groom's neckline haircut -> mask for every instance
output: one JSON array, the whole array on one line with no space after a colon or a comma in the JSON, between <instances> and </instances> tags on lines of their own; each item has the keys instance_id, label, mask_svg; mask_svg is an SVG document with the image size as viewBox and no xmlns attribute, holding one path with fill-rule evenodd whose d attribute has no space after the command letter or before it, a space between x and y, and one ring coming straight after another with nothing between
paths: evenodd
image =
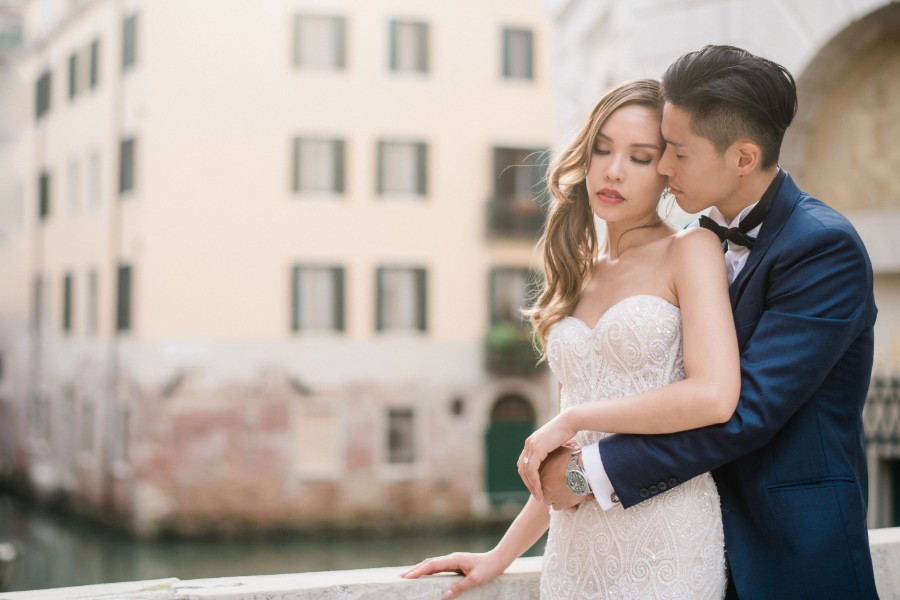
<instances>
[{"instance_id":1,"label":"groom's neckline haircut","mask_svg":"<svg viewBox=\"0 0 900 600\"><path fill-rule=\"evenodd\" d=\"M784 134L797 111L797 93L794 78L783 66L733 46L710 45L699 50L683 55L668 67L662 78L662 96L664 100L687 111L691 117L691 126L694 133L711 141L719 152L723 153L738 139L749 138L758 144L761 150L761 168L766 169L777 165Z\"/></svg>"}]
</instances>

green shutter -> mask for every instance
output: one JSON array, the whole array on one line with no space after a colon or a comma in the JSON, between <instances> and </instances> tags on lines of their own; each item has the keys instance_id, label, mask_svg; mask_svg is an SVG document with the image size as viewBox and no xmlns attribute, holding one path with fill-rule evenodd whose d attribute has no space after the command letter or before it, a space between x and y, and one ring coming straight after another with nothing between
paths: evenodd
<instances>
[{"instance_id":1,"label":"green shutter","mask_svg":"<svg viewBox=\"0 0 900 600\"><path fill-rule=\"evenodd\" d=\"M72 323L72 298L73 278L71 274L65 274L63 282L63 306L62 325L63 331L67 332L71 331Z\"/></svg>"},{"instance_id":2,"label":"green shutter","mask_svg":"<svg viewBox=\"0 0 900 600\"><path fill-rule=\"evenodd\" d=\"M301 270L299 266L292 267L291 280L291 331L296 332L301 330L300 315L300 276Z\"/></svg>"},{"instance_id":3,"label":"green shutter","mask_svg":"<svg viewBox=\"0 0 900 600\"><path fill-rule=\"evenodd\" d=\"M337 193L343 194L345 191L345 148L346 144L344 140L334 140L334 173L333 190Z\"/></svg>"},{"instance_id":4,"label":"green shutter","mask_svg":"<svg viewBox=\"0 0 900 600\"><path fill-rule=\"evenodd\" d=\"M502 77L510 77L510 30L504 27L502 34Z\"/></svg>"},{"instance_id":5,"label":"green shutter","mask_svg":"<svg viewBox=\"0 0 900 600\"><path fill-rule=\"evenodd\" d=\"M397 40L399 26L398 22L393 19L390 23L390 45L389 66L391 71L396 71L398 67L398 38Z\"/></svg>"},{"instance_id":6,"label":"green shutter","mask_svg":"<svg viewBox=\"0 0 900 600\"><path fill-rule=\"evenodd\" d=\"M384 272L384 268L379 267L376 271L376 330L380 331L384 329L383 309L384 309L384 300L383 296L384 292L383 276Z\"/></svg>"},{"instance_id":7,"label":"green shutter","mask_svg":"<svg viewBox=\"0 0 900 600\"><path fill-rule=\"evenodd\" d=\"M423 73L428 73L429 57L429 29L427 23L420 23L417 28L418 32L419 43L418 70Z\"/></svg>"},{"instance_id":8,"label":"green shutter","mask_svg":"<svg viewBox=\"0 0 900 600\"><path fill-rule=\"evenodd\" d=\"M77 54L74 53L70 55L68 63L68 76L69 74L68 82L69 86L68 93L70 99L74 99L77 94Z\"/></svg>"},{"instance_id":9,"label":"green shutter","mask_svg":"<svg viewBox=\"0 0 900 600\"><path fill-rule=\"evenodd\" d=\"M116 327L117 331L127 331L131 329L132 311L132 268L128 265L119 265L117 275L117 298Z\"/></svg>"},{"instance_id":10,"label":"green shutter","mask_svg":"<svg viewBox=\"0 0 900 600\"><path fill-rule=\"evenodd\" d=\"M417 192L422 195L427 195L427 158L428 160L427 144L423 143L417 143L416 146Z\"/></svg>"},{"instance_id":11,"label":"green shutter","mask_svg":"<svg viewBox=\"0 0 900 600\"><path fill-rule=\"evenodd\" d=\"M423 268L414 269L415 273L417 298L417 308L418 328L423 332L427 330L427 283L426 270Z\"/></svg>"},{"instance_id":12,"label":"green shutter","mask_svg":"<svg viewBox=\"0 0 900 600\"><path fill-rule=\"evenodd\" d=\"M380 195L384 194L384 154L385 142L377 142L377 163L376 167L377 171L376 178L376 192Z\"/></svg>"},{"instance_id":13,"label":"green shutter","mask_svg":"<svg viewBox=\"0 0 900 600\"><path fill-rule=\"evenodd\" d=\"M295 137L293 141L292 173L292 184L293 192L297 193L301 191L300 171L301 144L301 140L299 137Z\"/></svg>"},{"instance_id":14,"label":"green shutter","mask_svg":"<svg viewBox=\"0 0 900 600\"><path fill-rule=\"evenodd\" d=\"M334 288L334 320L333 322L335 330L343 332L345 329L345 315L344 296L345 270L341 267L332 268Z\"/></svg>"},{"instance_id":15,"label":"green shutter","mask_svg":"<svg viewBox=\"0 0 900 600\"><path fill-rule=\"evenodd\" d=\"M336 47L334 48L335 62L335 66L340 69L346 68L346 18L335 18Z\"/></svg>"}]
</instances>

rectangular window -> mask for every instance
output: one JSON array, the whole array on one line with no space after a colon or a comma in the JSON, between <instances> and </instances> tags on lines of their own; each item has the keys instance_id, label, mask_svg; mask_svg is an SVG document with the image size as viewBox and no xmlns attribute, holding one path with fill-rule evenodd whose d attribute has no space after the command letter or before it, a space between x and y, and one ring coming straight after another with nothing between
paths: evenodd
<instances>
[{"instance_id":1,"label":"rectangular window","mask_svg":"<svg viewBox=\"0 0 900 600\"><path fill-rule=\"evenodd\" d=\"M305 69L328 70L340 70L346 67L346 18L334 16L302 15L297 15L295 19L293 65Z\"/></svg>"},{"instance_id":2,"label":"rectangular window","mask_svg":"<svg viewBox=\"0 0 900 600\"><path fill-rule=\"evenodd\" d=\"M73 53L69 56L68 65L68 96L70 100L75 98L77 96L78 88L78 61L77 53Z\"/></svg>"},{"instance_id":3,"label":"rectangular window","mask_svg":"<svg viewBox=\"0 0 900 600\"><path fill-rule=\"evenodd\" d=\"M422 268L382 267L377 270L377 287L376 326L377 330L414 330L427 331L426 289L426 271Z\"/></svg>"},{"instance_id":4,"label":"rectangular window","mask_svg":"<svg viewBox=\"0 0 900 600\"><path fill-rule=\"evenodd\" d=\"M382 141L378 143L377 158L377 192L381 195L397 194L404 195L427 195L427 145L422 142L406 142Z\"/></svg>"},{"instance_id":5,"label":"rectangular window","mask_svg":"<svg viewBox=\"0 0 900 600\"><path fill-rule=\"evenodd\" d=\"M329 139L299 138L294 139L293 182L293 192L322 193L333 193L340 194L344 192L344 166L345 144L343 140Z\"/></svg>"},{"instance_id":6,"label":"rectangular window","mask_svg":"<svg viewBox=\"0 0 900 600\"><path fill-rule=\"evenodd\" d=\"M73 300L73 289L74 283L72 274L64 274L63 283L63 302L62 325L63 332L67 334L72 332L72 316L73 312L72 308Z\"/></svg>"},{"instance_id":7,"label":"rectangular window","mask_svg":"<svg viewBox=\"0 0 900 600\"><path fill-rule=\"evenodd\" d=\"M135 138L128 138L121 141L120 148L120 169L119 188L120 194L134 190L135 186Z\"/></svg>"},{"instance_id":8,"label":"rectangular window","mask_svg":"<svg viewBox=\"0 0 900 600\"><path fill-rule=\"evenodd\" d=\"M81 182L80 165L77 159L73 159L69 161L68 170L67 192L68 200L68 211L71 216L78 212L80 205L80 196Z\"/></svg>"},{"instance_id":9,"label":"rectangular window","mask_svg":"<svg viewBox=\"0 0 900 600\"><path fill-rule=\"evenodd\" d=\"M388 426L387 455L389 464L410 464L415 462L416 455L414 414L411 408L394 408L388 410Z\"/></svg>"},{"instance_id":10,"label":"rectangular window","mask_svg":"<svg viewBox=\"0 0 900 600\"><path fill-rule=\"evenodd\" d=\"M38 221L44 221L49 217L51 209L51 176L49 172L45 171L39 175L38 182Z\"/></svg>"},{"instance_id":11,"label":"rectangular window","mask_svg":"<svg viewBox=\"0 0 900 600\"><path fill-rule=\"evenodd\" d=\"M517 323L523 321L522 309L531 307L539 290L541 282L541 277L539 273L528 268L504 267L499 267L491 270L490 277L490 323L495 324L501 322L512 322Z\"/></svg>"},{"instance_id":12,"label":"rectangular window","mask_svg":"<svg viewBox=\"0 0 900 600\"><path fill-rule=\"evenodd\" d=\"M390 70L394 72L411 73L428 73L428 24L424 22L392 20L390 24Z\"/></svg>"},{"instance_id":13,"label":"rectangular window","mask_svg":"<svg viewBox=\"0 0 900 600\"><path fill-rule=\"evenodd\" d=\"M123 19L123 28L122 33L123 37L122 54L122 66L124 72L136 64L137 56L137 15L133 14Z\"/></svg>"},{"instance_id":14,"label":"rectangular window","mask_svg":"<svg viewBox=\"0 0 900 600\"><path fill-rule=\"evenodd\" d=\"M503 58L502 73L504 78L533 80L533 32L527 29L503 28Z\"/></svg>"},{"instance_id":15,"label":"rectangular window","mask_svg":"<svg viewBox=\"0 0 900 600\"><path fill-rule=\"evenodd\" d=\"M89 50L89 75L88 80L90 89L96 89L99 83L99 63L100 59L99 46L99 40L95 39L91 44Z\"/></svg>"},{"instance_id":16,"label":"rectangular window","mask_svg":"<svg viewBox=\"0 0 900 600\"><path fill-rule=\"evenodd\" d=\"M43 115L49 111L51 107L52 85L52 78L51 71L47 70L40 75L36 83L36 98L35 102L36 112L36 119L40 119Z\"/></svg>"},{"instance_id":17,"label":"rectangular window","mask_svg":"<svg viewBox=\"0 0 900 600\"><path fill-rule=\"evenodd\" d=\"M133 291L132 282L132 267L129 265L120 265L117 270L117 293L116 316L116 327L117 331L130 331L132 327L132 295Z\"/></svg>"},{"instance_id":18,"label":"rectangular window","mask_svg":"<svg viewBox=\"0 0 900 600\"><path fill-rule=\"evenodd\" d=\"M524 199L531 200L541 197L544 192L544 179L547 167L547 149L510 148L496 147L494 151L494 168L493 179L495 187L496 196L511 199Z\"/></svg>"},{"instance_id":19,"label":"rectangular window","mask_svg":"<svg viewBox=\"0 0 900 600\"><path fill-rule=\"evenodd\" d=\"M307 265L298 265L292 269L292 328L293 332L304 331L344 331L344 269L340 267Z\"/></svg>"},{"instance_id":20,"label":"rectangular window","mask_svg":"<svg viewBox=\"0 0 900 600\"><path fill-rule=\"evenodd\" d=\"M98 328L98 275L96 270L92 270L88 272L87 285L87 298L86 333L92 335L97 334Z\"/></svg>"}]
</instances>

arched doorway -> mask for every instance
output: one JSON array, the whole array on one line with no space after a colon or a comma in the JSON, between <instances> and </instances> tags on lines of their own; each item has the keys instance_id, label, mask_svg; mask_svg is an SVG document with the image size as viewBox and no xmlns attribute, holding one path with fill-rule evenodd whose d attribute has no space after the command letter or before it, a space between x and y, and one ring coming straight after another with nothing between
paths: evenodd
<instances>
[{"instance_id":1,"label":"arched doorway","mask_svg":"<svg viewBox=\"0 0 900 600\"><path fill-rule=\"evenodd\" d=\"M782 160L803 188L840 211L855 225L868 249L875 274L874 287L879 313L875 328L875 382L900 380L900 255L897 251L896 232L900 227L900 148L896 141L900 133L900 4L892 2L854 21L824 45L797 80L800 104L797 120L787 133ZM900 441L900 428L891 428L884 419L900 402L900 397L891 385L875 383L866 406L866 427L869 475L869 526L874 528L900 525L900 460L895 449Z\"/></svg>"},{"instance_id":2,"label":"arched doorway","mask_svg":"<svg viewBox=\"0 0 900 600\"><path fill-rule=\"evenodd\" d=\"M525 440L534 430L535 412L530 402L518 394L509 394L499 397L491 410L490 423L485 435L486 467L486 488L491 504L497 505L511 502L521 504L528 500L528 492L517 472L516 464Z\"/></svg>"}]
</instances>

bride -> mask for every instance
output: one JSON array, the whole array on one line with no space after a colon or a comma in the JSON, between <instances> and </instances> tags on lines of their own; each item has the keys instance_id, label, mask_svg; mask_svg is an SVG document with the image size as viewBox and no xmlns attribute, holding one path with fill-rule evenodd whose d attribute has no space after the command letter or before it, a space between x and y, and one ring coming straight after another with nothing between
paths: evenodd
<instances>
[{"instance_id":1,"label":"bride","mask_svg":"<svg viewBox=\"0 0 900 600\"><path fill-rule=\"evenodd\" d=\"M547 284L529 316L560 385L561 413L529 438L519 460L520 474L534 474L536 465L566 461L569 491L545 498L539 484L527 479L532 496L496 547L485 553L458 553L425 560L402 575L407 579L452 570L466 575L443 592L445 600L495 578L550 529L542 567L540 592L543 600L583 598L723 598L726 584L723 533L717 488L708 473L667 491L675 482L647 486L652 498L624 511L619 503L604 511L591 496L580 453L568 446L583 447L610 433L657 434L685 430L727 421L737 406L740 385L739 358L722 249L716 234L701 228L676 231L659 217L657 209L667 181L656 169L666 147L660 133L661 108L659 83L653 80L637 80L614 87L600 99L574 141L555 159L548 177L554 201L542 239ZM600 249L594 225L594 215L606 223L606 240Z\"/></svg>"}]
</instances>

